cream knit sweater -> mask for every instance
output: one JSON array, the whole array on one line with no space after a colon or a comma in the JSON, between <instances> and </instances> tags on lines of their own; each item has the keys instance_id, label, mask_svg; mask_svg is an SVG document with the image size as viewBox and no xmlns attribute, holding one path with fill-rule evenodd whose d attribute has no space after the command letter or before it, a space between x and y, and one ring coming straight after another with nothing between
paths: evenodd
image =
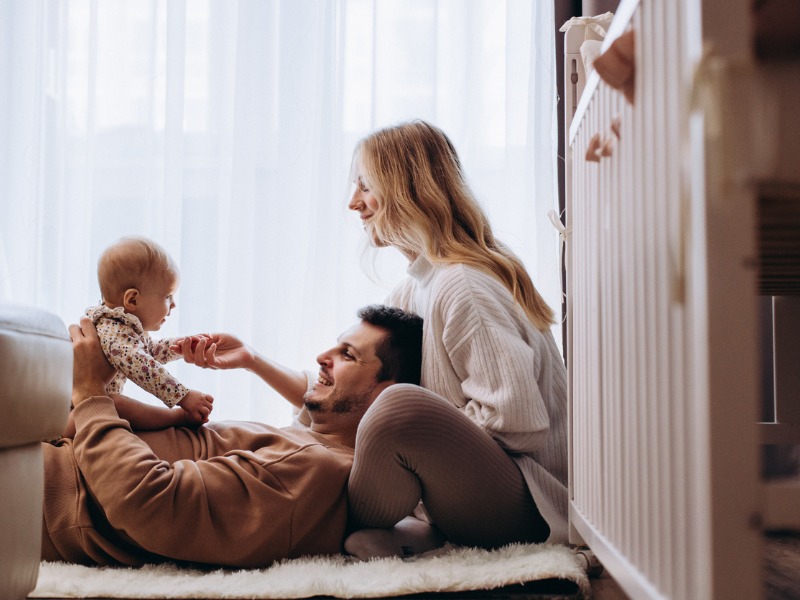
<instances>
[{"instance_id":1,"label":"cream knit sweater","mask_svg":"<svg viewBox=\"0 0 800 600\"><path fill-rule=\"evenodd\" d=\"M524 476L539 510L552 529L548 542L567 543L567 390L566 369L551 332L541 332L534 326L499 280L472 267L461 264L435 266L421 256L408 267L409 277L392 292L386 303L417 314L424 319L422 386L448 399L495 439L514 459Z\"/></svg>"}]
</instances>

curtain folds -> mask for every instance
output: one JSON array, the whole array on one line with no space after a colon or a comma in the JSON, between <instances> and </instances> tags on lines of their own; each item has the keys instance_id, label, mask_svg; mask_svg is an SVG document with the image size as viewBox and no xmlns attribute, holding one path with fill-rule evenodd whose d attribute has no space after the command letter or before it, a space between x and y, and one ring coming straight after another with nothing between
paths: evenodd
<instances>
[{"instance_id":1,"label":"curtain folds","mask_svg":"<svg viewBox=\"0 0 800 600\"><path fill-rule=\"evenodd\" d=\"M264 353L294 367L315 368L315 354L333 344L337 334L354 321L357 307L380 300L404 274L405 262L392 249L365 256L377 275L365 273L359 220L347 210L351 151L358 139L375 128L415 117L440 125L452 138L499 237L523 258L541 292L554 308L559 308L557 239L546 212L557 207L553 3L527 0L0 0L0 118L4 138L0 150L0 301L36 305L54 312L69 324L100 298L94 268L102 249L124 234L148 235L166 247L180 265L182 277L176 309L156 337L217 330L234 332ZM212 373L177 363L173 369L186 385L216 395L214 418L255 419L284 425L291 418L288 406L247 373ZM125 392L146 399L129 383Z\"/></svg>"}]
</instances>

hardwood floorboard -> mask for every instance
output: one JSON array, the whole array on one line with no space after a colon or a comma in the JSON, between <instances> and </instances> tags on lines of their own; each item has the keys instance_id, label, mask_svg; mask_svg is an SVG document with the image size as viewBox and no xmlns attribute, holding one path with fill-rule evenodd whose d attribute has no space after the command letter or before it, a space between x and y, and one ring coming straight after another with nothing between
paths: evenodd
<instances>
[{"instance_id":1,"label":"hardwood floorboard","mask_svg":"<svg viewBox=\"0 0 800 600\"><path fill-rule=\"evenodd\" d=\"M763 596L764 600L800 600L800 532L770 532L765 534L763 558L762 562ZM628 597L615 581L605 573L600 579L592 579L592 595L591 600L624 600Z\"/></svg>"},{"instance_id":2,"label":"hardwood floorboard","mask_svg":"<svg viewBox=\"0 0 800 600\"><path fill-rule=\"evenodd\" d=\"M800 532L772 532L765 535L763 569L764 591L766 600L800 600Z\"/></svg>"}]
</instances>

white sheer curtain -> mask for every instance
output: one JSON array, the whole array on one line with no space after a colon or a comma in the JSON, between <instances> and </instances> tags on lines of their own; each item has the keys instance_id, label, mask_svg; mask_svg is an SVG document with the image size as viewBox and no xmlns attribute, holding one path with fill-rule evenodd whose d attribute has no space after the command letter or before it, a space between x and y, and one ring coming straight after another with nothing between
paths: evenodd
<instances>
[{"instance_id":1,"label":"white sheer curtain","mask_svg":"<svg viewBox=\"0 0 800 600\"><path fill-rule=\"evenodd\" d=\"M556 136L552 1L531 0L0 0L0 191L0 300L44 307L72 323L99 297L94 268L100 251L123 234L152 236L172 253L183 271L177 309L157 336L217 330L231 331L286 365L313 369L316 353L330 346L339 332L354 321L357 307L380 300L404 274L405 262L391 249L377 253L378 281L372 281L362 268L359 220L346 209L351 151L357 139L375 128L410 118L424 118L442 127L454 140L470 177L500 237L521 256L548 302L559 308L557 240L546 213L556 205L555 156ZM208 372L175 363L174 370L187 385L216 395L214 418L256 419L284 425L289 419L289 407L249 374Z\"/></svg>"}]
</instances>

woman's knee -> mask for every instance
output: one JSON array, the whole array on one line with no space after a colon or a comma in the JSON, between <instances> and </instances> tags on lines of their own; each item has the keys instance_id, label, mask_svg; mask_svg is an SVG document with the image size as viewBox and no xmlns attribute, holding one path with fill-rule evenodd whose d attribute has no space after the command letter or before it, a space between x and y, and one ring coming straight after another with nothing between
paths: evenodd
<instances>
[{"instance_id":1,"label":"woman's knee","mask_svg":"<svg viewBox=\"0 0 800 600\"><path fill-rule=\"evenodd\" d=\"M363 418L358 431L359 436L374 435L379 435L382 443L395 434L402 440L407 432L418 431L421 423L429 423L435 414L443 408L454 410L447 401L436 394L422 387L410 384L397 384L389 387L383 391L373 403Z\"/></svg>"}]
</instances>

